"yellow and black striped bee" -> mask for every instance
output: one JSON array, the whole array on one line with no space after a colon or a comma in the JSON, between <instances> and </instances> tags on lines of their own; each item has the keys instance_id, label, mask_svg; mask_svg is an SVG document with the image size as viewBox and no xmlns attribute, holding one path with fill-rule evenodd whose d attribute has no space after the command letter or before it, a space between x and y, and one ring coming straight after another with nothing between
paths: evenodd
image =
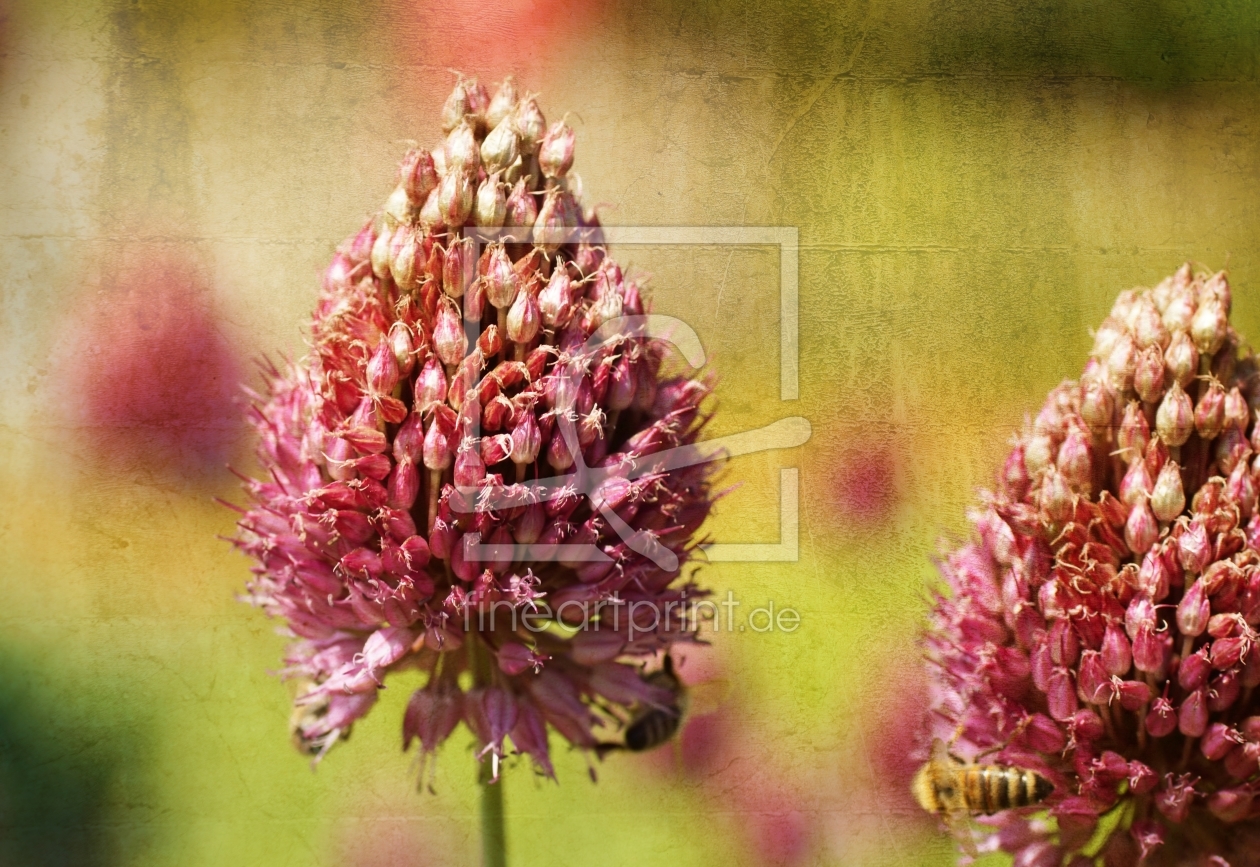
<instances>
[{"instance_id":1,"label":"yellow and black striped bee","mask_svg":"<svg viewBox=\"0 0 1260 867\"><path fill-rule=\"evenodd\" d=\"M1047 779L1032 770L996 764L967 763L950 754L944 742L938 739L934 741L931 759L918 770L912 785L913 794L920 805L928 812L940 815L970 853L975 848L970 835L962 836L968 816L989 815L1008 809L1027 807L1040 803L1052 793L1054 787Z\"/></svg>"}]
</instances>

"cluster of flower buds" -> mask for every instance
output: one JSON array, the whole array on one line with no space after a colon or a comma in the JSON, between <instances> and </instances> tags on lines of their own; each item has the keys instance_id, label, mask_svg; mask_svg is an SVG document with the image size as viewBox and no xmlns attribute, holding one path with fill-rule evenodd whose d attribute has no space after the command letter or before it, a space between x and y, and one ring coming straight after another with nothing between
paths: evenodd
<instances>
[{"instance_id":1,"label":"cluster of flower buds","mask_svg":"<svg viewBox=\"0 0 1260 867\"><path fill-rule=\"evenodd\" d=\"M997 750L991 760L1035 770L1056 785L1045 805L1056 823L1017 810L999 815L992 845L1016 853L1016 864L1112 864L1256 864L1260 858L1260 672L1260 518L1257 514L1260 432L1254 420L1260 397L1256 360L1230 326L1231 292L1225 273L1196 274L1188 264L1152 289L1123 292L1100 329L1081 379L1059 385L1014 444L992 493L972 516L979 538L942 558L942 570L951 592L937 598L925 641L934 685L931 734L954 743L959 756Z\"/></svg>"},{"instance_id":2,"label":"cluster of flower buds","mask_svg":"<svg viewBox=\"0 0 1260 867\"><path fill-rule=\"evenodd\" d=\"M702 591L681 575L712 504L711 463L669 459L679 449L695 454L709 380L662 374L663 347L633 323L644 310L639 288L607 254L596 215L582 210L571 187L574 135L565 120L548 126L533 96L519 97L509 78L492 98L477 81L461 78L441 112L445 139L432 150L408 150L385 208L338 250L324 277L307 360L267 372L267 394L256 396L253 416L265 478L245 481L253 503L240 520L236 544L256 560L250 600L286 621L293 636L286 673L301 679L295 737L320 756L371 707L388 671L418 667L428 680L411 698L403 724L405 746L417 739L427 757L464 721L496 764L511 746L549 776L548 728L587 750L612 737L634 708L671 705L673 698L645 680L637 663L695 636L680 603Z\"/></svg>"}]
</instances>

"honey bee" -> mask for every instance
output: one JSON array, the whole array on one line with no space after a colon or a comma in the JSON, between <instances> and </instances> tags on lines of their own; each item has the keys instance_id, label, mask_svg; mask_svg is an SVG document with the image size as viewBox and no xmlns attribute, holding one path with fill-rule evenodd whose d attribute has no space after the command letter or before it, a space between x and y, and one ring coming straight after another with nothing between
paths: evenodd
<instances>
[{"instance_id":1,"label":"honey bee","mask_svg":"<svg viewBox=\"0 0 1260 867\"><path fill-rule=\"evenodd\" d=\"M913 794L920 805L928 812L941 815L969 853L975 855L975 845L969 834L959 833L966 830L966 820L971 816L993 814L1003 810L1030 806L1040 803L1053 792L1052 783L1032 770L1002 765L967 763L951 755L945 743L937 738L933 744L932 757L918 771L912 785Z\"/></svg>"},{"instance_id":2,"label":"honey bee","mask_svg":"<svg viewBox=\"0 0 1260 867\"><path fill-rule=\"evenodd\" d=\"M329 702L327 696L322 695L312 699L303 700L303 696L315 687L314 682L304 678L298 685L298 698L293 707L289 721L289 730L292 743L300 754L312 757L312 768L340 740L345 740L349 735L349 726L344 729L334 729L327 733L312 737L308 734L328 711Z\"/></svg>"},{"instance_id":3,"label":"honey bee","mask_svg":"<svg viewBox=\"0 0 1260 867\"><path fill-rule=\"evenodd\" d=\"M606 753L619 750L642 752L659 747L670 741L679 730L686 714L692 710L704 714L715 709L719 699L714 693L721 688L722 682L710 681L689 689L677 675L671 655L666 654L661 668L643 677L644 683L669 692L673 700L663 705L644 707L626 723L621 742L609 742L595 745L596 754L602 758ZM702 699L700 707L696 707L694 692Z\"/></svg>"}]
</instances>

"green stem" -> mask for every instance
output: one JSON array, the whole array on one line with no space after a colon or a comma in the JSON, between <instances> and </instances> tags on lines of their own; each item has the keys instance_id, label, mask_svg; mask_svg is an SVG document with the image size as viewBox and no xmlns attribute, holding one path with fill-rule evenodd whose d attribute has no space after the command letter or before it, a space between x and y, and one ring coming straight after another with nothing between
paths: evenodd
<instances>
[{"instance_id":1,"label":"green stem","mask_svg":"<svg viewBox=\"0 0 1260 867\"><path fill-rule=\"evenodd\" d=\"M482 867L507 867L503 798L503 777L491 784L491 759L487 759L480 763L479 779L480 789L480 809L482 848Z\"/></svg>"}]
</instances>

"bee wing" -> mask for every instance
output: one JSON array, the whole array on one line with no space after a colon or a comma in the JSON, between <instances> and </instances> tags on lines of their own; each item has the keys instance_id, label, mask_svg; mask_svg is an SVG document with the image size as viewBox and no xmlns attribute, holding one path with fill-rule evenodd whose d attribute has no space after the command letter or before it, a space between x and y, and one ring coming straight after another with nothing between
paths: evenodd
<instances>
[{"instance_id":1,"label":"bee wing","mask_svg":"<svg viewBox=\"0 0 1260 867\"><path fill-rule=\"evenodd\" d=\"M970 815L964 810L950 810L942 814L945 825L966 855L974 858L979 855Z\"/></svg>"},{"instance_id":2,"label":"bee wing","mask_svg":"<svg viewBox=\"0 0 1260 867\"><path fill-rule=\"evenodd\" d=\"M716 712L729 696L731 689L731 683L724 679L712 679L687 688L687 713L692 716L701 716Z\"/></svg>"}]
</instances>

